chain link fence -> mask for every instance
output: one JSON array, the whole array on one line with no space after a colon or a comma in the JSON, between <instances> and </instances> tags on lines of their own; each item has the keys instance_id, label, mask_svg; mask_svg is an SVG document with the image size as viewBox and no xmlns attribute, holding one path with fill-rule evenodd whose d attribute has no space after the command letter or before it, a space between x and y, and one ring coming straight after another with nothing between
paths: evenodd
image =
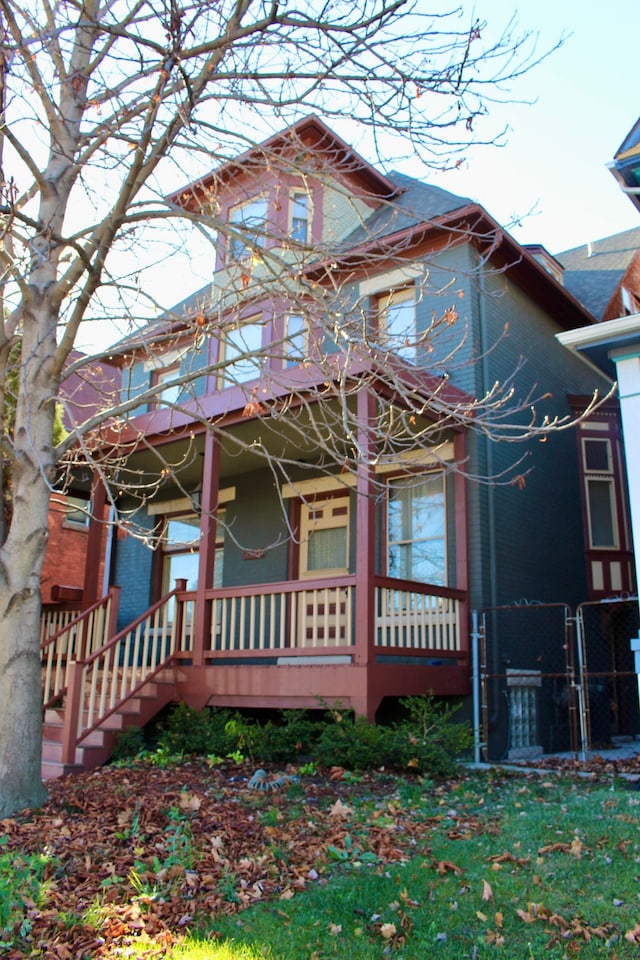
<instances>
[{"instance_id":1,"label":"chain link fence","mask_svg":"<svg viewBox=\"0 0 640 960\"><path fill-rule=\"evenodd\" d=\"M582 603L574 614L569 605L522 602L485 609L478 618L478 657L480 737L484 759L495 762L528 759L550 753L591 751L611 744L611 737L634 737L640 734L640 712L638 704L638 686L629 639L638 635L639 621L637 600L629 599Z\"/></svg>"}]
</instances>

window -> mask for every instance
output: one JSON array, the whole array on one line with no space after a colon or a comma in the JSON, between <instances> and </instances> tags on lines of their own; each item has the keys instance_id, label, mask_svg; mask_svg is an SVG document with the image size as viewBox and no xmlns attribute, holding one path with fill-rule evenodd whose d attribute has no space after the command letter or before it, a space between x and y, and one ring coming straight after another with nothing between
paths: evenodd
<instances>
[{"instance_id":1,"label":"window","mask_svg":"<svg viewBox=\"0 0 640 960\"><path fill-rule=\"evenodd\" d=\"M234 328L227 330L222 345L222 359L225 365L221 373L221 382L223 386L247 382L260 376L264 358L261 352L262 346L263 324L260 319L243 323Z\"/></svg>"},{"instance_id":2,"label":"window","mask_svg":"<svg viewBox=\"0 0 640 960\"><path fill-rule=\"evenodd\" d=\"M153 386L165 383L169 385L154 396L155 403L160 404L164 403L169 404L176 404L183 386L172 383L179 374L179 365L174 365L157 371L153 375Z\"/></svg>"},{"instance_id":3,"label":"window","mask_svg":"<svg viewBox=\"0 0 640 960\"><path fill-rule=\"evenodd\" d=\"M416 336L415 293L413 285L387 293L378 299L378 332L380 344L386 349L405 360L416 361Z\"/></svg>"},{"instance_id":4,"label":"window","mask_svg":"<svg viewBox=\"0 0 640 960\"><path fill-rule=\"evenodd\" d=\"M162 590L164 595L174 588L176 579L185 579L187 583L187 590L196 590L198 578L198 557L200 537L200 522L198 516L194 515L170 518L166 521L166 525L163 546L163 565Z\"/></svg>"},{"instance_id":5,"label":"window","mask_svg":"<svg viewBox=\"0 0 640 960\"><path fill-rule=\"evenodd\" d=\"M307 577L335 575L348 572L349 542L349 497L336 497L302 504L301 513L300 577Z\"/></svg>"},{"instance_id":6,"label":"window","mask_svg":"<svg viewBox=\"0 0 640 960\"><path fill-rule=\"evenodd\" d=\"M290 231L291 239L301 244L305 244L309 241L310 225L311 200L308 193L296 191L291 196L291 222Z\"/></svg>"},{"instance_id":7,"label":"window","mask_svg":"<svg viewBox=\"0 0 640 960\"><path fill-rule=\"evenodd\" d=\"M292 366L301 362L306 359L308 351L307 325L305 319L299 315L290 315L286 321L286 341L284 345L284 349L286 356L286 366Z\"/></svg>"},{"instance_id":8,"label":"window","mask_svg":"<svg viewBox=\"0 0 640 960\"><path fill-rule=\"evenodd\" d=\"M617 525L615 506L615 486L610 439L583 438L583 457L590 544L592 548L614 549L618 548Z\"/></svg>"},{"instance_id":9,"label":"window","mask_svg":"<svg viewBox=\"0 0 640 960\"><path fill-rule=\"evenodd\" d=\"M267 203L266 197L260 196L231 208L228 221L242 233L243 237L230 237L229 242L229 252L232 260L240 260L252 255L251 243L260 246L264 246L266 237Z\"/></svg>"},{"instance_id":10,"label":"window","mask_svg":"<svg viewBox=\"0 0 640 960\"><path fill-rule=\"evenodd\" d=\"M440 472L426 475L406 477L390 480L388 491L387 542L388 576L440 585L447 585L446 526L444 478Z\"/></svg>"},{"instance_id":11,"label":"window","mask_svg":"<svg viewBox=\"0 0 640 960\"><path fill-rule=\"evenodd\" d=\"M164 595L174 589L176 579L185 579L187 583L187 590L196 590L198 581L200 530L200 518L194 514L167 518L162 548L162 591ZM222 586L223 578L224 545L224 511L219 511L218 516L219 522L216 526L216 545L213 586L217 588Z\"/></svg>"},{"instance_id":12,"label":"window","mask_svg":"<svg viewBox=\"0 0 640 960\"><path fill-rule=\"evenodd\" d=\"M90 521L89 502L74 496L66 496L65 509L64 524L83 529L88 528Z\"/></svg>"}]
</instances>

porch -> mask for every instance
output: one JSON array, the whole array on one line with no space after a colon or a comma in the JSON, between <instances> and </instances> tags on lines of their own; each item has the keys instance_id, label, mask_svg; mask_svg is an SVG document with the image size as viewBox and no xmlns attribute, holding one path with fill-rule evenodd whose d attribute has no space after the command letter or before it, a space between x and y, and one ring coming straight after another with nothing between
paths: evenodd
<instances>
[{"instance_id":1,"label":"porch","mask_svg":"<svg viewBox=\"0 0 640 960\"><path fill-rule=\"evenodd\" d=\"M375 576L365 625L357 619L364 592L353 575L202 591L188 591L184 580L127 628L108 635L117 615L118 590L74 617L49 608L43 612L42 652L45 717L45 752L51 769L58 743L61 771L105 762L118 729L142 724L171 700L182 701L198 709L208 706L267 708L317 708L338 703L372 720L383 698L428 693L463 696L469 692L469 654L467 604L463 591ZM100 731L106 732L99 744L95 740Z\"/></svg>"}]
</instances>

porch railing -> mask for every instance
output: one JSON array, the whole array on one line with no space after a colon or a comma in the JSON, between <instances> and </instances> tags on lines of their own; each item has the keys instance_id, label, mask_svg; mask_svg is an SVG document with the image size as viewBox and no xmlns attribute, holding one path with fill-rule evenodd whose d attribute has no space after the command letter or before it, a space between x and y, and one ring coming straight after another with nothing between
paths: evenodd
<instances>
[{"instance_id":1,"label":"porch railing","mask_svg":"<svg viewBox=\"0 0 640 960\"><path fill-rule=\"evenodd\" d=\"M85 660L96 650L105 644L114 633L118 607L119 587L112 587L107 596L100 599L80 613L70 610L44 610L41 620L41 658L43 677L43 705L45 709L64 696L67 690L72 662Z\"/></svg>"},{"instance_id":2,"label":"porch railing","mask_svg":"<svg viewBox=\"0 0 640 960\"><path fill-rule=\"evenodd\" d=\"M376 622L376 645L380 647L439 652L462 652L461 619L461 608L467 596L462 592L443 588L428 587L419 584L400 585L387 578L377 578L375 594Z\"/></svg>"},{"instance_id":3,"label":"porch railing","mask_svg":"<svg viewBox=\"0 0 640 960\"><path fill-rule=\"evenodd\" d=\"M63 740L63 763L74 763L76 746L83 738L99 726L166 666L178 650L188 649L190 642L190 624L193 620L190 600L178 600L178 593L184 594L185 582L179 582L175 589L159 601L129 626L115 635L110 641L82 662L75 662L70 665Z\"/></svg>"},{"instance_id":4,"label":"porch railing","mask_svg":"<svg viewBox=\"0 0 640 960\"><path fill-rule=\"evenodd\" d=\"M211 649L216 652L306 650L325 650L329 648L350 646L354 643L353 620L353 600L356 580L352 577L338 577L312 585L302 581L285 582L211 591Z\"/></svg>"},{"instance_id":5,"label":"porch railing","mask_svg":"<svg viewBox=\"0 0 640 960\"><path fill-rule=\"evenodd\" d=\"M209 590L207 596L210 608L208 627L210 642L205 652L208 657L235 655L240 657L290 653L295 656L307 653L318 656L331 652L347 653L356 643L355 598L357 589L354 575L307 581L296 581ZM462 591L377 576L375 583L375 646L386 651L410 649L418 653L451 654L466 652L466 632L463 628L466 594ZM185 594L186 599L196 594Z\"/></svg>"}]
</instances>

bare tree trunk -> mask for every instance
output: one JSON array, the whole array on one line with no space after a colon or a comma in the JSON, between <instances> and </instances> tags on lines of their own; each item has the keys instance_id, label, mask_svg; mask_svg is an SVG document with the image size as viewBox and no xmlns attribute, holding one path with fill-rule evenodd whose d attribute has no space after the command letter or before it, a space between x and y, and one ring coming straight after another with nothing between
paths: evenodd
<instances>
[{"instance_id":1,"label":"bare tree trunk","mask_svg":"<svg viewBox=\"0 0 640 960\"><path fill-rule=\"evenodd\" d=\"M7 538L0 548L0 703L3 707L0 728L0 818L20 809L40 805L46 795L41 781L42 697L39 634L41 604L40 579L48 538L49 485L54 475L53 426L57 380L52 373L52 361L55 350L55 317L45 299L36 294L26 301L19 377L21 386L16 411L13 445L12 477L13 489L11 522Z\"/></svg>"},{"instance_id":2,"label":"bare tree trunk","mask_svg":"<svg viewBox=\"0 0 640 960\"><path fill-rule=\"evenodd\" d=\"M40 602L39 593L26 584L22 589L17 581L14 585L3 583L0 592L0 701L3 705L0 727L0 818L8 817L17 810L41 805L46 796L41 779L42 709L39 646L38 642ZM9 703L12 709L5 709Z\"/></svg>"}]
</instances>

